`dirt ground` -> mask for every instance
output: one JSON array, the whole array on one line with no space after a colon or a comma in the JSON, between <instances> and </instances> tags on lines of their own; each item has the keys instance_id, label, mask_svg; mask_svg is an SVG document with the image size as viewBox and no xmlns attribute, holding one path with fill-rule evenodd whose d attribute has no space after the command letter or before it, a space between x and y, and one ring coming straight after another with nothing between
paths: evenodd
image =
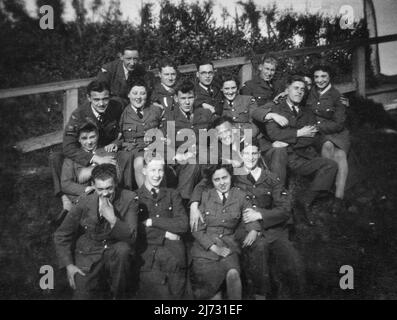
<instances>
[{"instance_id":1,"label":"dirt ground","mask_svg":"<svg viewBox=\"0 0 397 320\"><path fill-rule=\"evenodd\" d=\"M354 150L360 162L364 179L347 196L347 209L343 215L333 218L327 212L331 202L325 199L315 204L315 211L320 225L310 229L299 228L294 236L296 244L305 261L307 282L307 299L397 299L397 199L396 195L397 185L397 135L385 132L381 126L362 123L352 133ZM69 299L71 293L67 286L64 270L57 269L52 236L55 227L51 224L53 218L61 209L61 201L53 196L52 180L48 165L49 149L27 154L20 154L13 150L3 148L0 158L0 299ZM52 265L55 271L55 290L42 290L39 285L41 275L39 271L42 265ZM342 265L351 265L354 271L354 290L342 290L339 285L340 269ZM293 183L293 193L306 185L306 181L300 180Z\"/></svg>"}]
</instances>

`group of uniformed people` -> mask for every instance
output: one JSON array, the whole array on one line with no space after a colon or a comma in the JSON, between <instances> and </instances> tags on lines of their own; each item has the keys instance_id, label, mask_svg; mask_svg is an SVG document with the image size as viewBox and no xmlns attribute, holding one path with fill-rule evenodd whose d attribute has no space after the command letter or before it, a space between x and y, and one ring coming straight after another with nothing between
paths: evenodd
<instances>
[{"instance_id":1,"label":"group of uniformed people","mask_svg":"<svg viewBox=\"0 0 397 320\"><path fill-rule=\"evenodd\" d=\"M65 267L70 285L74 290L74 297L82 299L110 297L115 298L161 299L264 299L277 291L279 298L303 298L305 278L303 264L289 237L290 226L295 222L314 227L317 221L311 210L312 202L322 193L336 192L331 214L343 212L343 199L348 170L349 134L345 127L345 106L338 91L331 84L331 69L324 64L313 68L313 87L310 77L292 76L282 85L273 79L278 62L272 57L264 57L258 67L258 75L241 87L237 78L231 74L223 75L218 84L215 79L215 70L211 61L204 60L197 63L197 82L178 81L177 66L168 58L159 64L159 80L139 63L139 51L132 47L125 47L119 59L102 67L96 79L87 86L87 103L78 106L71 116L64 132L62 154L51 154L55 191L62 198L63 209L57 220L59 226L54 235L55 246L61 267ZM293 203L288 188L289 173L313 177L310 186ZM153 145L164 146L163 152L153 149ZM183 144L190 138L195 142L187 147ZM211 134L200 140L202 132Z\"/></svg>"}]
</instances>

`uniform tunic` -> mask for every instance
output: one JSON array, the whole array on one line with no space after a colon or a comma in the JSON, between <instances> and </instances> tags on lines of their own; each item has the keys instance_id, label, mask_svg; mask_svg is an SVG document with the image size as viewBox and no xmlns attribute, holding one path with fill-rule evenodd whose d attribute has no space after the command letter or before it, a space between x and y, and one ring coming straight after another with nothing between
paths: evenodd
<instances>
[{"instance_id":1,"label":"uniform tunic","mask_svg":"<svg viewBox=\"0 0 397 320\"><path fill-rule=\"evenodd\" d=\"M195 93L194 109L201 107L203 103L206 103L213 106L215 109L215 113L219 115L223 114L222 113L222 93L219 89L219 88L213 85L207 88L203 88L205 87L199 83L197 83L195 87L194 93Z\"/></svg>"},{"instance_id":2,"label":"uniform tunic","mask_svg":"<svg viewBox=\"0 0 397 320\"><path fill-rule=\"evenodd\" d=\"M73 263L86 274L85 278L77 274L75 279L77 288L75 293L81 297L96 298L89 295L89 291L93 290L92 285L100 273L97 267L103 265L110 270L113 295L121 297L125 294L129 272L130 256L133 252L137 233L138 204L135 199L135 195L133 191L117 189L113 203L114 212L117 219L114 227L110 229L110 224L103 218L99 218L99 197L96 192L82 196L66 217L61 225L54 234L54 239L56 252L61 268Z\"/></svg>"},{"instance_id":3,"label":"uniform tunic","mask_svg":"<svg viewBox=\"0 0 397 320\"><path fill-rule=\"evenodd\" d=\"M151 95L151 101L154 102L161 104L163 106L164 110L168 109L173 110L175 105L174 98L175 91L174 90L168 91L161 83L157 83L154 87L154 89Z\"/></svg>"},{"instance_id":4,"label":"uniform tunic","mask_svg":"<svg viewBox=\"0 0 397 320\"><path fill-rule=\"evenodd\" d=\"M188 231L188 219L180 196L176 190L161 187L156 199L144 184L137 192L139 204L139 221L141 222L147 219L152 219L152 227L146 227L141 224L138 241L138 251L141 258L140 281L138 297L144 299L180 299L184 296L186 281L186 265L185 246L182 240L170 240L164 237L167 231L180 236Z\"/></svg>"},{"instance_id":5,"label":"uniform tunic","mask_svg":"<svg viewBox=\"0 0 397 320\"><path fill-rule=\"evenodd\" d=\"M292 224L291 211L291 198L278 177L274 174L267 170L261 168L261 173L257 181L250 174L242 175L235 175L235 186L243 191L247 193L253 204L253 208L261 213L263 219L259 221L262 227L261 233L256 240L251 246L243 248L243 256L242 263L247 282L247 294L258 294L265 295L269 293L270 289L270 274L273 274L273 280L286 284L281 287L287 287L294 292L301 293L303 289L303 273L302 275L303 266L299 255L289 240L289 230L288 225ZM246 233L240 226L238 230L238 238L241 242L245 239Z\"/></svg>"},{"instance_id":6,"label":"uniform tunic","mask_svg":"<svg viewBox=\"0 0 397 320\"><path fill-rule=\"evenodd\" d=\"M252 112L257 108L257 104L255 100L252 96L237 95L233 101L229 101L226 99L224 99L223 107L223 111L222 115L232 118L235 124L235 127L240 129L244 134L244 129L252 129L252 137L256 137L258 135L259 131L258 127L253 123Z\"/></svg>"},{"instance_id":7,"label":"uniform tunic","mask_svg":"<svg viewBox=\"0 0 397 320\"><path fill-rule=\"evenodd\" d=\"M334 145L348 153L350 145L349 131L346 129L345 124L346 116L345 107L340 100L341 95L338 90L331 85L330 89L322 94L319 93L316 87L312 88L308 96L307 105L316 116L316 123L322 135L321 144L327 141L331 141Z\"/></svg>"},{"instance_id":8,"label":"uniform tunic","mask_svg":"<svg viewBox=\"0 0 397 320\"><path fill-rule=\"evenodd\" d=\"M129 105L125 109L122 114L120 120L120 131L122 135L121 139L119 142L123 150L130 151L136 155L139 153L143 152L144 148L149 144L144 142L144 138L145 134L148 130L160 127L162 119L162 109L156 106L143 107L143 117L141 120L135 110Z\"/></svg>"},{"instance_id":9,"label":"uniform tunic","mask_svg":"<svg viewBox=\"0 0 397 320\"><path fill-rule=\"evenodd\" d=\"M217 192L214 188L204 191L202 194L199 208L203 215L204 221L204 225L200 220L198 230L192 233L195 240L191 251L192 259L192 285L194 294L197 299L207 299L212 297L219 291L220 287L225 280L228 271L232 269L240 270L239 255L241 251L239 243L235 240L235 231L239 224L244 210L252 206L251 202L247 197L245 193L234 187L229 190L227 199L224 206ZM216 254L209 249L213 244L226 247L231 250L231 254L225 258ZM246 225L247 231L254 230L260 231L259 223L255 222Z\"/></svg>"},{"instance_id":10,"label":"uniform tunic","mask_svg":"<svg viewBox=\"0 0 397 320\"><path fill-rule=\"evenodd\" d=\"M252 80L247 81L241 89L239 94L252 96L255 98L258 105L261 106L273 100L277 94L278 94L282 91L282 87L280 82L273 80L269 82L265 81L259 76L254 76Z\"/></svg>"}]
</instances>

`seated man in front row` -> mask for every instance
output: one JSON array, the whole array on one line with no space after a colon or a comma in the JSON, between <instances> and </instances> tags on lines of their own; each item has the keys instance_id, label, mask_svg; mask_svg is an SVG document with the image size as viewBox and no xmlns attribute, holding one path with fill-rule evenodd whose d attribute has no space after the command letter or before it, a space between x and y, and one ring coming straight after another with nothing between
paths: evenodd
<instances>
[{"instance_id":1,"label":"seated man in front row","mask_svg":"<svg viewBox=\"0 0 397 320\"><path fill-rule=\"evenodd\" d=\"M173 189L160 187L164 174L165 161L161 156L153 157L148 156L149 152L145 153L143 173L145 177L144 184L137 190L139 206L139 213L140 227L137 250L142 261L139 277L138 299L182 299L185 295L185 291L187 272L185 246L181 236L188 231L188 219L179 193Z\"/></svg>"},{"instance_id":2,"label":"seated man in front row","mask_svg":"<svg viewBox=\"0 0 397 320\"><path fill-rule=\"evenodd\" d=\"M137 235L138 204L135 198L136 196L133 191L117 189L117 177L116 166L109 164L103 164L95 167L92 172L92 180L96 191L82 197L72 209L54 235L55 248L59 261L60 267L66 267L67 275L70 286L74 289L74 299L97 299L101 297L103 284L110 284L110 291L113 298L125 298L128 291L129 276L131 269L131 256ZM105 273L108 279L102 279ZM82 229L82 234L78 232Z\"/></svg>"},{"instance_id":3,"label":"seated man in front row","mask_svg":"<svg viewBox=\"0 0 397 320\"><path fill-rule=\"evenodd\" d=\"M279 141L286 148L288 155L288 166L280 169L286 171L287 167L296 174L306 176L315 175L308 189L299 197L297 202L298 208L307 224L314 225L314 220L311 216L311 204L318 195L320 191L329 191L333 185L337 170L337 165L335 161L321 157L316 151L314 147L318 130L315 125L315 119L313 113L308 109L301 105L305 92L305 82L303 78L298 76L293 76L288 79L287 86L287 98L278 105L271 103L270 107L272 111L285 117L288 119L288 126L283 127L275 122L265 122L268 137L271 142Z\"/></svg>"}]
</instances>

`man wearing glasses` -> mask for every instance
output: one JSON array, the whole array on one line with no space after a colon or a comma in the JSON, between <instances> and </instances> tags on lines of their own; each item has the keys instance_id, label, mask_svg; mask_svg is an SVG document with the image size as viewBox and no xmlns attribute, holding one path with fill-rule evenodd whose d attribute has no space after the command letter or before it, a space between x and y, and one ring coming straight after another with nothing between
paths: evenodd
<instances>
[{"instance_id":1,"label":"man wearing glasses","mask_svg":"<svg viewBox=\"0 0 397 320\"><path fill-rule=\"evenodd\" d=\"M197 70L197 74L198 82L195 87L195 97L194 109L201 107L205 109L209 109L213 113L220 115L222 114L222 94L218 86L215 85L214 80L214 68L213 63L209 60L204 60L196 63Z\"/></svg>"}]
</instances>

